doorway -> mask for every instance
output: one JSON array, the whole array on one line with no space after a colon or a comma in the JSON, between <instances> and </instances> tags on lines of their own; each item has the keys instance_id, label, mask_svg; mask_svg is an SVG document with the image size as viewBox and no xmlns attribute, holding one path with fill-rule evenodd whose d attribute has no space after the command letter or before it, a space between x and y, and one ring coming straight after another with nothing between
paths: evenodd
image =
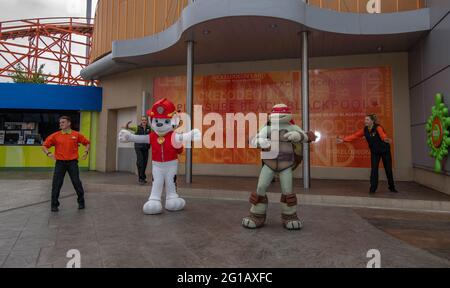
<instances>
[{"instance_id":1,"label":"doorway","mask_svg":"<svg viewBox=\"0 0 450 288\"><path fill-rule=\"evenodd\" d=\"M116 165L116 171L123 172L127 172L136 173L136 156L133 143L120 143L117 137L116 142L117 140ZM126 122L132 121L131 125L136 125L137 114L136 113L136 106L131 108L117 109L117 131L116 135L118 135L120 130L128 123Z\"/></svg>"}]
</instances>

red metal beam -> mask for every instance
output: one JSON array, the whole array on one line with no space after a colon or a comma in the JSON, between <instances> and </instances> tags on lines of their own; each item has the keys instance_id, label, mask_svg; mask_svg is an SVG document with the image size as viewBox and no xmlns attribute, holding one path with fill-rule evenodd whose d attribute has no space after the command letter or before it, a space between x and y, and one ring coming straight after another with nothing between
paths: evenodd
<instances>
[{"instance_id":1,"label":"red metal beam","mask_svg":"<svg viewBox=\"0 0 450 288\"><path fill-rule=\"evenodd\" d=\"M73 52L76 50L89 52L92 44L93 25L88 22L89 19L78 17L54 17L52 18L40 18L0 22L0 59L4 60L0 65L0 77L11 77L9 73L14 73L16 65L20 65L24 68L24 73L31 75L37 70L42 62L49 62L56 63L58 68L47 75L47 82L64 85L88 85L93 82L83 80L79 74L74 72L82 69L87 66L89 55L79 55ZM27 44L21 44L13 40L20 38L29 40ZM74 39L74 35L82 36L87 38L85 42Z\"/></svg>"}]
</instances>

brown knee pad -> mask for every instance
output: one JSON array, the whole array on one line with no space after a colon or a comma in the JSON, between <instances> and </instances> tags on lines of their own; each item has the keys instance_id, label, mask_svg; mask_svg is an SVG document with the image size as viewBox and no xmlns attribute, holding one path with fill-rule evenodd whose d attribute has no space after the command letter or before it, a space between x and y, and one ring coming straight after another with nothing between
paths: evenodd
<instances>
[{"instance_id":1,"label":"brown knee pad","mask_svg":"<svg viewBox=\"0 0 450 288\"><path fill-rule=\"evenodd\" d=\"M268 199L267 196L260 196L255 192L253 192L250 196L249 201L251 204L256 205L260 203L266 204L268 203Z\"/></svg>"},{"instance_id":2,"label":"brown knee pad","mask_svg":"<svg viewBox=\"0 0 450 288\"><path fill-rule=\"evenodd\" d=\"M298 203L296 194L293 193L291 194L286 195L282 194L281 197L281 203L285 203L288 207L296 206Z\"/></svg>"}]
</instances>

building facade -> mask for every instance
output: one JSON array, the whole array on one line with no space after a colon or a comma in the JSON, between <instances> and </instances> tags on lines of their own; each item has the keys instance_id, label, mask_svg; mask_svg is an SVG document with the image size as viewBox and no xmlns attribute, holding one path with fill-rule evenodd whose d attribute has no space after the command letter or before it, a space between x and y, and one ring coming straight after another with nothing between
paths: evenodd
<instances>
[{"instance_id":1,"label":"building facade","mask_svg":"<svg viewBox=\"0 0 450 288\"><path fill-rule=\"evenodd\" d=\"M409 51L409 79L411 110L412 155L414 180L420 183L448 193L450 188L450 158L444 159L443 171L440 173L433 173L434 160L429 154L429 148L423 140L427 138L425 124L428 119L431 115L431 110L435 100L434 97L436 93L443 93L444 101L449 107L450 101L450 56L447 48L450 43L450 18L448 14L450 10L450 1L430 0L427 3L430 9L430 31L426 35L413 45Z\"/></svg>"},{"instance_id":2,"label":"building facade","mask_svg":"<svg viewBox=\"0 0 450 288\"><path fill-rule=\"evenodd\" d=\"M200 108L193 113L204 115L198 127L206 134L213 125L207 116L216 113L225 119L222 125L226 132L228 114L269 113L272 105L282 102L293 107L295 122L302 123L301 102L302 48L304 31L308 34L309 84L309 109L311 128L321 134L320 142L311 146L311 177L316 178L347 179L368 179L371 156L364 141L338 146L335 139L361 128L365 114L376 113L393 141L394 169L397 180L415 181L448 193L448 165L444 165L444 171L439 174L432 172L433 160L428 155L429 149L426 145L425 119L429 116L435 93L443 93L447 104L450 91L445 79L449 56L444 47L450 38L446 16L450 8L446 1L358 0L311 1L308 5L303 0L259 1L225 0L170 1L100 1L97 9L91 65L82 71L83 78L99 80L103 90L103 104L98 123L97 144L96 167L100 171L132 171L134 152L131 146L117 142L117 131L129 120L137 120L153 101L165 97L173 100L181 110L186 111L187 71L187 48L192 44L194 64L193 101ZM259 153L257 149L228 147L216 141L216 146L193 149L193 175L257 176L260 168ZM180 165L180 173L184 173L184 165ZM301 171L297 171L297 177L301 177Z\"/></svg>"}]
</instances>

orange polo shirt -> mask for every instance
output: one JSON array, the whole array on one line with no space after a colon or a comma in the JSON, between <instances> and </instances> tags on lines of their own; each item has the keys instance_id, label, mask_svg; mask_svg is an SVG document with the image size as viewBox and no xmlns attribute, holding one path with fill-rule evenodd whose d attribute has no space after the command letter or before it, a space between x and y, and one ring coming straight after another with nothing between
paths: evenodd
<instances>
[{"instance_id":1,"label":"orange polo shirt","mask_svg":"<svg viewBox=\"0 0 450 288\"><path fill-rule=\"evenodd\" d=\"M83 135L76 131L71 130L70 133L64 133L61 131L56 132L47 137L43 145L48 149L53 146L55 147L55 156L56 160L62 160L67 161L74 160L78 160L79 155L78 154L78 144L80 143L85 146L90 144L89 140L83 136Z\"/></svg>"}]
</instances>

